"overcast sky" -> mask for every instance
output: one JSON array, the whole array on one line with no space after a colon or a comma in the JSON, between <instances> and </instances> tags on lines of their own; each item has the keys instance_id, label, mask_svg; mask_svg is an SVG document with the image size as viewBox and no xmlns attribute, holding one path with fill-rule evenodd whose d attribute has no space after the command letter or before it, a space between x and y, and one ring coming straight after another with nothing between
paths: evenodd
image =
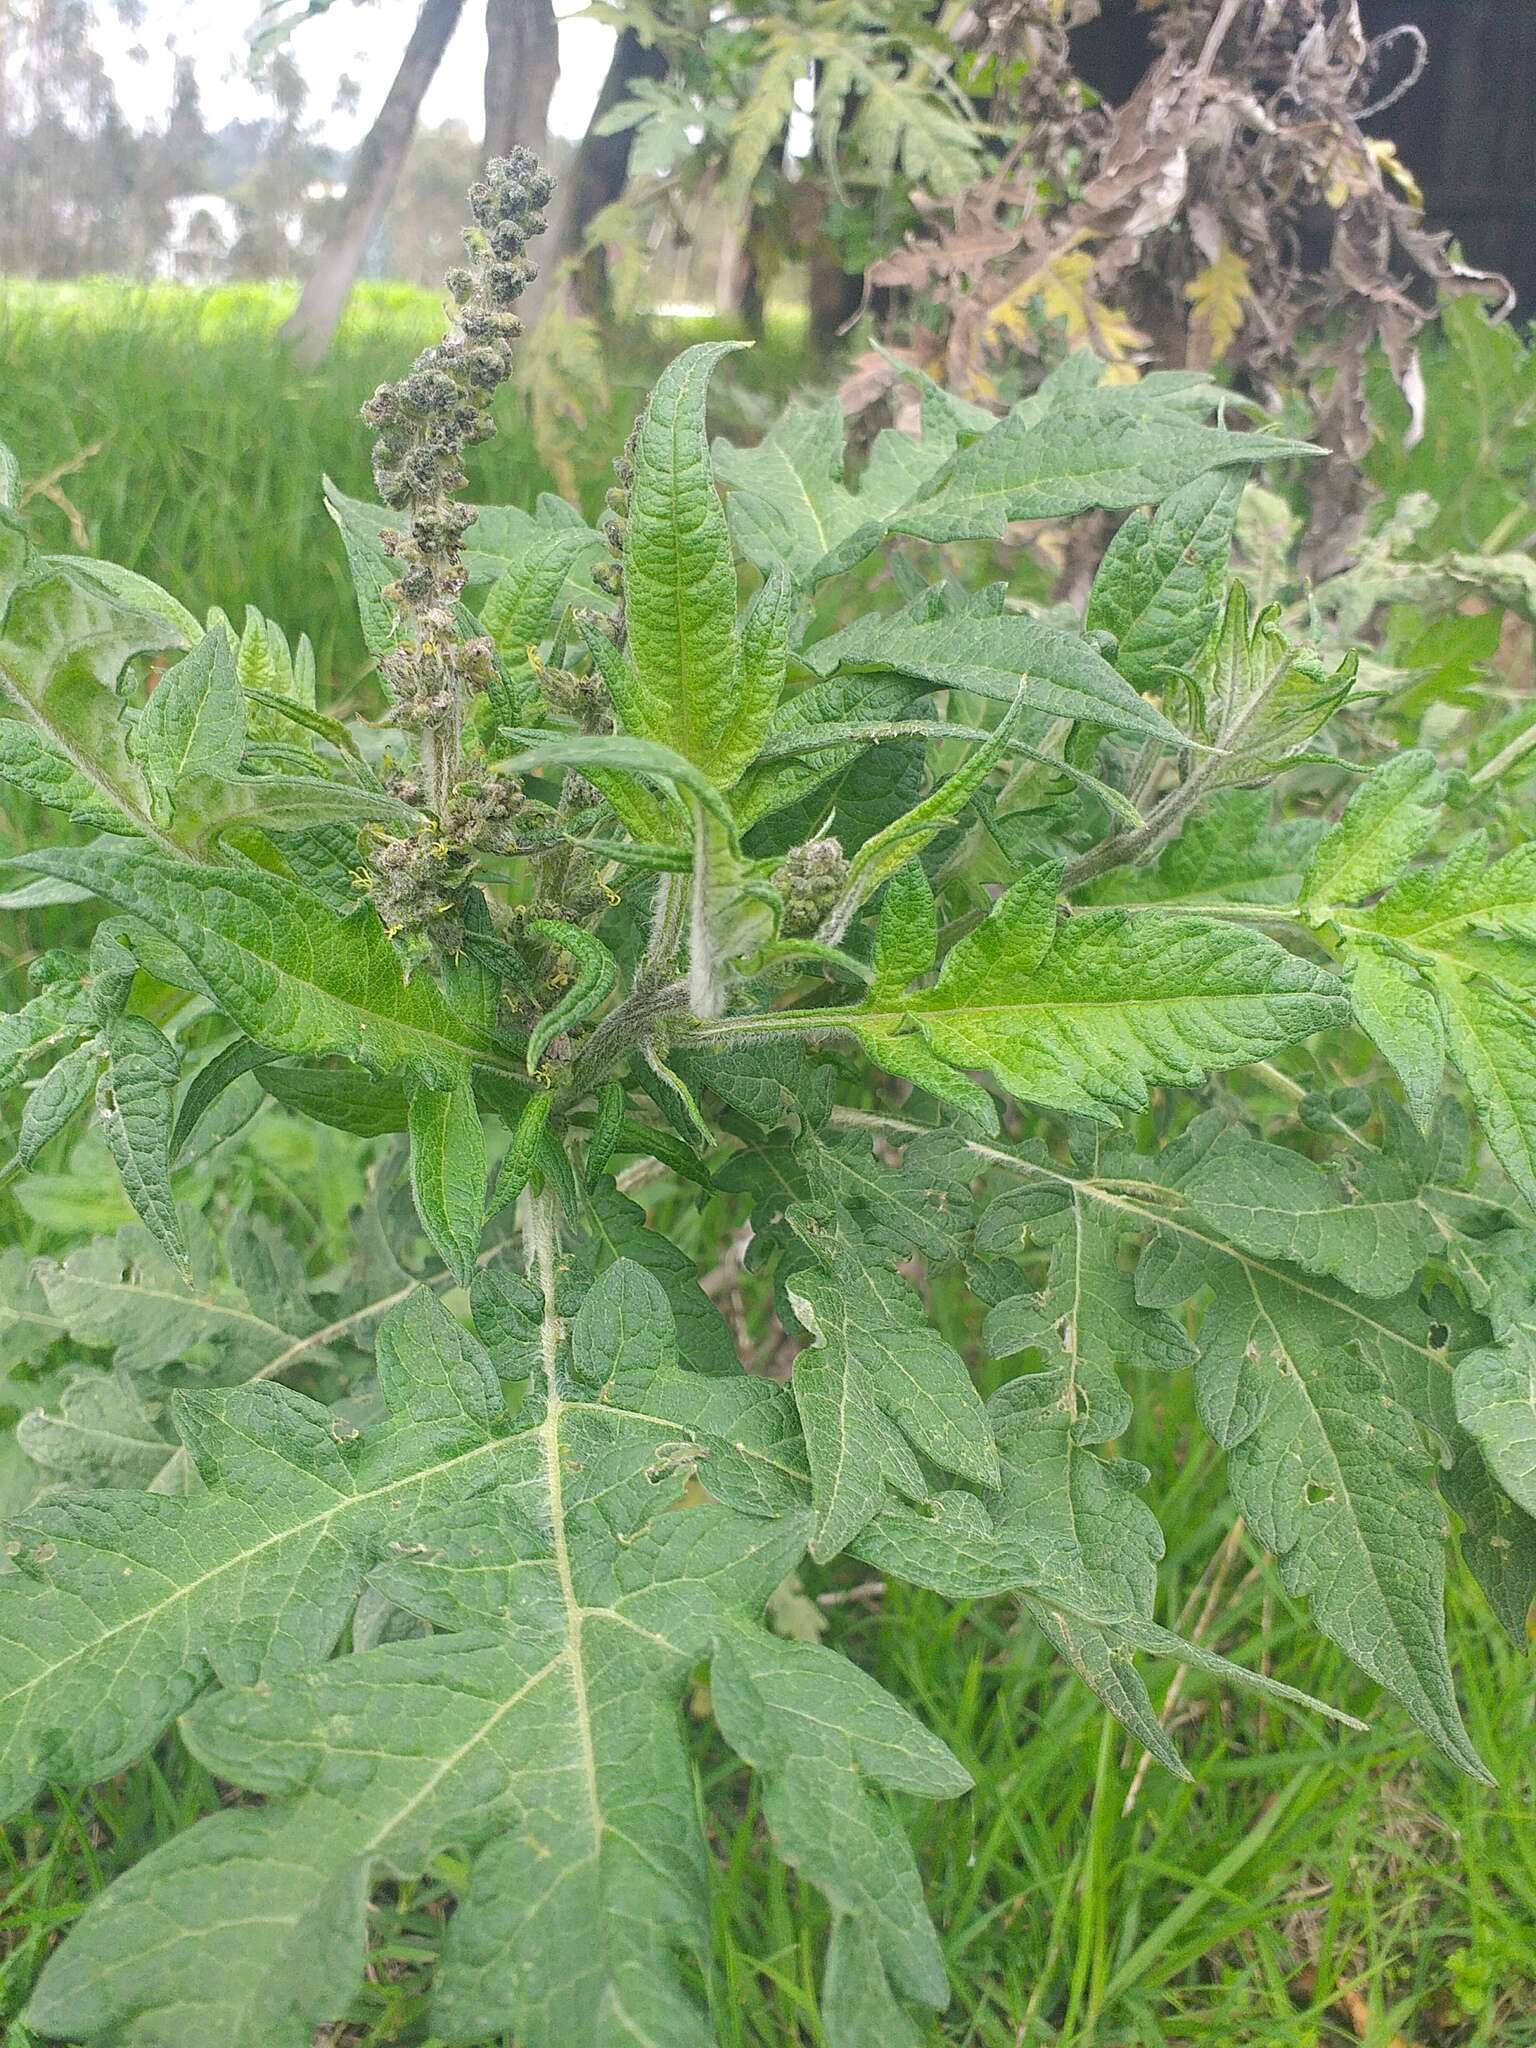
<instances>
[{"instance_id":1,"label":"overcast sky","mask_svg":"<svg viewBox=\"0 0 1536 2048\"><path fill-rule=\"evenodd\" d=\"M101 48L110 62L119 101L133 125L159 122L168 100L175 53L195 61L208 127L261 114L265 104L248 79L248 34L259 0L146 0L144 23L136 30L125 29L107 0L98 0ZM311 86L310 116L320 122L326 140L346 148L367 129L387 89L419 9L420 0L334 0L329 12L296 29L291 46ZM584 18L561 20L561 76L550 114L554 132L574 139L584 133L611 54L614 30ZM423 119L431 126L454 118L478 134L483 130L482 82L485 48L483 5L467 0L463 17L423 107ZM355 115L336 111L335 102L343 78L351 78L362 91ZM555 0L557 15L576 15L583 0Z\"/></svg>"}]
</instances>

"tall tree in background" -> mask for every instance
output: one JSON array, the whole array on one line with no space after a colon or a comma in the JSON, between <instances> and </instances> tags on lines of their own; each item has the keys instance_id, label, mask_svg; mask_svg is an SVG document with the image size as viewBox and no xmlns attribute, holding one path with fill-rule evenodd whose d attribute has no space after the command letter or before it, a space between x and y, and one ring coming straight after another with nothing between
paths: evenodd
<instances>
[{"instance_id":1,"label":"tall tree in background","mask_svg":"<svg viewBox=\"0 0 1536 2048\"><path fill-rule=\"evenodd\" d=\"M259 146L255 160L231 190L241 228L230 258L231 274L251 280L292 275L314 211L311 188L323 178L329 159L312 123L306 119L310 91L298 66L287 51L279 49L266 55L257 75L271 110L257 126Z\"/></svg>"},{"instance_id":2,"label":"tall tree in background","mask_svg":"<svg viewBox=\"0 0 1536 2048\"><path fill-rule=\"evenodd\" d=\"M582 258L576 277L577 296L587 311L599 311L606 300L606 260L600 247L583 253L588 229L599 213L619 199L625 189L635 131L632 126L606 132L606 117L631 97L637 81L663 79L669 70L666 56L660 45L643 43L634 27L625 27L620 35L587 131L556 200L556 211L549 238L558 261Z\"/></svg>"},{"instance_id":3,"label":"tall tree in background","mask_svg":"<svg viewBox=\"0 0 1536 2048\"><path fill-rule=\"evenodd\" d=\"M521 145L547 158L548 113L559 70L558 25L551 0L486 0L487 63L484 77L485 157L505 156L512 147Z\"/></svg>"},{"instance_id":4,"label":"tall tree in background","mask_svg":"<svg viewBox=\"0 0 1536 2048\"><path fill-rule=\"evenodd\" d=\"M420 106L462 12L463 0L425 0L396 76L372 127L355 154L346 192L294 313L281 331L302 362L315 363L323 357L341 317L369 243L382 220L401 173L417 123Z\"/></svg>"},{"instance_id":5,"label":"tall tree in background","mask_svg":"<svg viewBox=\"0 0 1536 2048\"><path fill-rule=\"evenodd\" d=\"M0 0L0 271L59 278L110 270L141 272L166 234L169 196L195 187L206 142L191 69L179 64L166 125L136 133L123 118L108 66L96 45L97 13L88 0Z\"/></svg>"},{"instance_id":6,"label":"tall tree in background","mask_svg":"<svg viewBox=\"0 0 1536 2048\"><path fill-rule=\"evenodd\" d=\"M480 173L480 142L461 121L418 129L389 211L384 231L384 265L387 275L440 291L447 268L463 261L462 221L464 192Z\"/></svg>"}]
</instances>

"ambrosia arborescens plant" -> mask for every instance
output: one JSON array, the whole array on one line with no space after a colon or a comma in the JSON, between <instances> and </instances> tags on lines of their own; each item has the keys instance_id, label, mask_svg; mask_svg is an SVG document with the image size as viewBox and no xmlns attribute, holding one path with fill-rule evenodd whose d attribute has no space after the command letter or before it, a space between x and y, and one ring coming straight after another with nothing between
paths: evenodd
<instances>
[{"instance_id":1,"label":"ambrosia arborescens plant","mask_svg":"<svg viewBox=\"0 0 1536 2048\"><path fill-rule=\"evenodd\" d=\"M1222 395L1198 373L1107 384L1085 355L1000 419L924 384L920 436L887 431L849 482L835 404L794 406L757 447L708 446L705 391L728 343L691 347L660 376L631 438L599 533L566 504L470 510L459 453L487 432L547 181L516 156L479 186L448 339L371 401L383 511L328 492L393 708L388 742L319 708L308 650L253 613L241 635L121 569L36 553L11 512L0 526L0 773L79 827L18 860L22 900L104 904L88 955L48 954L0 1039L23 1169L94 1114L142 1223L28 1276L60 1325L116 1357L20 1430L49 1483L13 1523L0 1597L0 1757L7 1805L123 1769L168 1731L244 1794L123 1875L63 1939L27 2011L35 2034L142 2048L305 2048L360 1982L369 1886L456 1856L462 1887L435 1970L434 2035L541 2048L710 2043L708 1859L681 1715L702 1668L722 1739L756 1772L777 1848L831 1903L822 2023L833 2048L916 2041L912 2007L944 2008L945 1966L891 1792L955 1798L969 1781L943 1739L834 1650L765 1627L766 1601L802 1559L853 1558L957 1600L1009 1595L1144 1745L1180 1769L1136 1661L1161 1656L1316 1707L1156 1621L1157 1524L1114 1445L1131 1411L1121 1375L1189 1370L1239 1510L1315 1620L1450 1760L1482 1772L1458 1713L1441 1612L1450 1534L1502 1619L1520 1629L1536 1572L1536 1355L1526 1220L1536 1197L1536 858L1496 807L1500 773L1373 744L1354 662L1325 663L1227 580L1234 516L1256 464L1309 451L1221 420ZM412 1283L410 1207L387 1199L383 1279L329 1321L259 1230L216 1246L177 1188L210 1129L251 1094L357 1134L408 1133L410 1196L435 1262ZM748 1373L692 1264L614 1184L617 1162L655 1161L749 1225L756 1300L798 1350L786 1379ZM946 573L1032 521L1122 512L1081 620ZM1001 1385L985 1404L913 1277L963 1272ZM336 1406L328 1365L374 1327L377 1396ZM862 571L830 631L832 579ZM175 1420L161 1448L145 1385Z\"/></svg>"}]
</instances>

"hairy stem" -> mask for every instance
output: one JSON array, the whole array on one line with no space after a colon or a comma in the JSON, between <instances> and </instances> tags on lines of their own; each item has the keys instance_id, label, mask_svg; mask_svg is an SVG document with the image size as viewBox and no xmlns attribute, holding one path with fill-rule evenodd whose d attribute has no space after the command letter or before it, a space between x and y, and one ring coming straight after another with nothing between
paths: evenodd
<instances>
[{"instance_id":1,"label":"hairy stem","mask_svg":"<svg viewBox=\"0 0 1536 2048\"><path fill-rule=\"evenodd\" d=\"M661 877L654 906L651 930L642 966L642 976L666 975L671 971L680 946L689 893L689 876L670 872Z\"/></svg>"},{"instance_id":2,"label":"hairy stem","mask_svg":"<svg viewBox=\"0 0 1536 2048\"><path fill-rule=\"evenodd\" d=\"M1497 780L1536 746L1536 722L1533 722L1469 777L1472 787L1482 787Z\"/></svg>"},{"instance_id":3,"label":"hairy stem","mask_svg":"<svg viewBox=\"0 0 1536 2048\"><path fill-rule=\"evenodd\" d=\"M1213 752L1202 757L1185 781L1179 784L1152 809L1141 826L1120 831L1068 864L1062 879L1062 888L1069 891L1116 867L1141 862L1154 856L1199 803L1224 756Z\"/></svg>"},{"instance_id":4,"label":"hairy stem","mask_svg":"<svg viewBox=\"0 0 1536 2048\"><path fill-rule=\"evenodd\" d=\"M687 1033L687 1044L694 1046L744 1044L758 1038L796 1034L827 1034L850 1030L864 1015L859 1010L830 1008L823 1010L794 1010L754 1013L719 1019L696 1025Z\"/></svg>"},{"instance_id":5,"label":"hairy stem","mask_svg":"<svg viewBox=\"0 0 1536 2048\"><path fill-rule=\"evenodd\" d=\"M664 1020L681 1015L687 1004L687 986L679 980L657 987L638 987L601 1020L579 1050L573 1066L571 1084L573 1099L592 1091L619 1070L632 1050L648 1043Z\"/></svg>"}]
</instances>

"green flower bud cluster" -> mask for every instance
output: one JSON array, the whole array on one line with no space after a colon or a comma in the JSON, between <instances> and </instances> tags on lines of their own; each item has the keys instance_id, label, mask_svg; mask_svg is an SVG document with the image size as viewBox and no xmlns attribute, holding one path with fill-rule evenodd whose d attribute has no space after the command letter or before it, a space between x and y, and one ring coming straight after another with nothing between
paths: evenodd
<instances>
[{"instance_id":1,"label":"green flower bud cluster","mask_svg":"<svg viewBox=\"0 0 1536 2048\"><path fill-rule=\"evenodd\" d=\"M451 787L457 763L458 728L465 699L494 673L492 645L482 638L459 639L456 604L465 581L464 534L475 513L456 499L468 482L462 463L464 449L493 435L492 398L512 370L512 343L522 330L513 306L535 273L523 251L545 225L540 211L554 187L531 152L518 148L491 163L469 194L474 225L464 231L469 261L449 272L447 283L455 308L446 339L422 351L410 373L397 383L381 385L363 407L363 418L378 430L373 466L378 493L388 506L409 515L404 532L385 530L381 543L400 565L399 579L385 592L400 619L400 643L381 663L401 726L431 736L444 758L443 785Z\"/></svg>"},{"instance_id":2,"label":"green flower bud cluster","mask_svg":"<svg viewBox=\"0 0 1536 2048\"><path fill-rule=\"evenodd\" d=\"M415 834L378 838L365 846L366 868L360 881L410 970L430 961L436 953L457 954L463 945L463 899L475 866L474 850L454 842L430 822Z\"/></svg>"},{"instance_id":3,"label":"green flower bud cluster","mask_svg":"<svg viewBox=\"0 0 1536 2048\"><path fill-rule=\"evenodd\" d=\"M615 612L605 626L617 645L622 646L625 638L623 556L630 490L634 481L634 460L639 429L638 420L614 466L617 483L606 492L604 515L598 525L611 559L597 564L592 573L593 581L603 592L615 600Z\"/></svg>"},{"instance_id":4,"label":"green flower bud cluster","mask_svg":"<svg viewBox=\"0 0 1536 2048\"><path fill-rule=\"evenodd\" d=\"M459 784L440 821L443 834L457 844L485 853L505 854L514 850L528 802L519 782L507 777L491 775Z\"/></svg>"},{"instance_id":5,"label":"green flower bud cluster","mask_svg":"<svg viewBox=\"0 0 1536 2048\"><path fill-rule=\"evenodd\" d=\"M787 937L812 934L840 898L849 874L849 863L837 839L829 837L807 842L790 850L772 878L784 902L780 929Z\"/></svg>"},{"instance_id":6,"label":"green flower bud cluster","mask_svg":"<svg viewBox=\"0 0 1536 2048\"><path fill-rule=\"evenodd\" d=\"M458 954L463 942L466 899L479 855L511 853L518 845L518 827L529 803L518 783L510 778L491 776L459 784L437 821L427 821L417 832L398 836L375 835L365 847L366 867L360 882L410 967L420 965L436 954ZM426 794L420 781L397 771L387 785L401 801L419 806Z\"/></svg>"},{"instance_id":7,"label":"green flower bud cluster","mask_svg":"<svg viewBox=\"0 0 1536 2048\"><path fill-rule=\"evenodd\" d=\"M597 673L581 674L559 667L540 667L538 673L539 692L547 706L572 718L584 733L597 733L612 729L612 707L606 687Z\"/></svg>"}]
</instances>

